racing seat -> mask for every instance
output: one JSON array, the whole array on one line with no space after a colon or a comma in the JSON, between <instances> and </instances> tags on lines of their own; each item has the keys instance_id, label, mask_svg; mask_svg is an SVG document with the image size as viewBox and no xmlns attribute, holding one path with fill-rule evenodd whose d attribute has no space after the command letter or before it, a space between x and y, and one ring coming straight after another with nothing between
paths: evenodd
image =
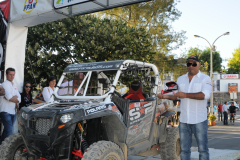
<instances>
[{"instance_id":1,"label":"racing seat","mask_svg":"<svg viewBox=\"0 0 240 160\"><path fill-rule=\"evenodd\" d=\"M148 95L143 91L143 87L141 82L137 81L133 81L135 82L132 82L128 93L123 96L123 98L133 100L144 99L148 98Z\"/></svg>"}]
</instances>

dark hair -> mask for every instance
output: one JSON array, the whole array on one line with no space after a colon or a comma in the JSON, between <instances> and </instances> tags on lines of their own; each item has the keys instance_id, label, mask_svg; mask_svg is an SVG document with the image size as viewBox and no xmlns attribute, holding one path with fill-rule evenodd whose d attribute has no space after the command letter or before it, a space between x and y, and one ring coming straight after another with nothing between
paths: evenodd
<instances>
[{"instance_id":1,"label":"dark hair","mask_svg":"<svg viewBox=\"0 0 240 160\"><path fill-rule=\"evenodd\" d=\"M6 74L10 73L8 72L10 71L14 71L15 73L15 69L10 67L8 69L7 67Z\"/></svg>"},{"instance_id":2,"label":"dark hair","mask_svg":"<svg viewBox=\"0 0 240 160\"><path fill-rule=\"evenodd\" d=\"M48 83L49 85L50 81L56 80L56 77L52 76L51 75L48 79Z\"/></svg>"},{"instance_id":3,"label":"dark hair","mask_svg":"<svg viewBox=\"0 0 240 160\"><path fill-rule=\"evenodd\" d=\"M33 85L28 81L27 80L24 84L24 89L27 83L28 85L28 83L32 85L31 86ZM32 88L30 88L29 94L31 95ZM23 88L23 93L27 94L26 93L25 88L24 90Z\"/></svg>"}]
</instances>

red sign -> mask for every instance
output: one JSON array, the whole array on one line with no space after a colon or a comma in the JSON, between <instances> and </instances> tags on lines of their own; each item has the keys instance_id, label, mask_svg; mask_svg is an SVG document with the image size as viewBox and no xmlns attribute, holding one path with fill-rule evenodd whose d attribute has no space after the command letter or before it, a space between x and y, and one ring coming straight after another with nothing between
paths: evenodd
<instances>
[{"instance_id":1,"label":"red sign","mask_svg":"<svg viewBox=\"0 0 240 160\"><path fill-rule=\"evenodd\" d=\"M223 79L238 79L238 74L222 74L221 77Z\"/></svg>"}]
</instances>

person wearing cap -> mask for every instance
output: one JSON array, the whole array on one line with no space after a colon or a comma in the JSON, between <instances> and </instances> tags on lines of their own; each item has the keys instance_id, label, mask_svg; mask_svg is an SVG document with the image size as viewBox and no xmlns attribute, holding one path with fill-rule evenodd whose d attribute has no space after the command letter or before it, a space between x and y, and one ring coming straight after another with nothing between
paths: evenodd
<instances>
[{"instance_id":1,"label":"person wearing cap","mask_svg":"<svg viewBox=\"0 0 240 160\"><path fill-rule=\"evenodd\" d=\"M198 143L199 159L202 160L209 160L208 138L207 135L208 126L207 113L207 99L209 99L211 95L212 89L212 85L210 77L200 72L200 66L199 60L197 56L191 56L187 58L187 67L188 73L179 77L177 81L178 87L179 92L173 95L166 95L158 94L157 97L161 99L166 99L175 100L179 98L181 100L180 107L181 114L180 119L179 129L180 137L181 155L181 159L186 160L190 160L191 155L192 135L193 133Z\"/></svg>"}]
</instances>

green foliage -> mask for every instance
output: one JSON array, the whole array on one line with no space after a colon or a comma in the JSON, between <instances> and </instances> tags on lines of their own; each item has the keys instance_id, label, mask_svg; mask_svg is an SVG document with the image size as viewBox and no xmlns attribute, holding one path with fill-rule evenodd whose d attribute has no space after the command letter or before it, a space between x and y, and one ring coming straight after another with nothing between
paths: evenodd
<instances>
[{"instance_id":1,"label":"green foliage","mask_svg":"<svg viewBox=\"0 0 240 160\"><path fill-rule=\"evenodd\" d=\"M192 46L188 51L187 55L188 57L194 55L194 56L198 56L199 60L201 57L201 55L203 51L196 47L192 48Z\"/></svg>"},{"instance_id":2,"label":"green foliage","mask_svg":"<svg viewBox=\"0 0 240 160\"><path fill-rule=\"evenodd\" d=\"M213 52L212 55L213 53L212 57L213 55L213 72L215 71L219 72L221 71L221 67L222 59L219 52ZM207 62L208 66L208 67L207 71L210 72L210 48L208 47L205 49L204 49L201 55L200 59L203 63Z\"/></svg>"},{"instance_id":3,"label":"green foliage","mask_svg":"<svg viewBox=\"0 0 240 160\"><path fill-rule=\"evenodd\" d=\"M145 28L151 36L151 41L153 49L157 52L153 62L158 68L161 74L161 78L163 78L163 74L169 73L180 74L178 69L176 72L177 64L172 55L169 56L169 54L172 50L176 49L183 44L185 39L186 39L185 35L185 31L177 32L172 29L171 24L181 16L181 12L176 8L177 2L176 0L154 0L152 1L146 2L127 6L116 8L98 13L99 17L105 16L114 17L115 19L119 19L124 21L130 26L137 27L135 28L141 27Z\"/></svg>"},{"instance_id":4,"label":"green foliage","mask_svg":"<svg viewBox=\"0 0 240 160\"><path fill-rule=\"evenodd\" d=\"M211 121L215 121L216 120L216 116L213 114L211 114L208 119Z\"/></svg>"},{"instance_id":5,"label":"green foliage","mask_svg":"<svg viewBox=\"0 0 240 160\"><path fill-rule=\"evenodd\" d=\"M232 54L233 56L228 62L228 66L230 70L230 72L237 73L239 73L240 71L240 44L239 47L236 49L235 50ZM231 68L233 69L230 69ZM228 72L229 74L229 71Z\"/></svg>"},{"instance_id":6,"label":"green foliage","mask_svg":"<svg viewBox=\"0 0 240 160\"><path fill-rule=\"evenodd\" d=\"M122 21L118 20L100 19L90 15L80 16L64 19L63 20L44 24L29 28L27 40L25 70L25 80L33 82L32 73L35 76L38 83L50 76L55 75L59 79L65 67L70 64L75 63L89 62L113 60L126 59L132 59L141 61L150 62L153 60L155 53L152 48L151 42L151 38L144 28L139 27L139 28L128 27L127 24ZM30 64L31 60L33 71L31 69ZM29 62L28 55L30 60Z\"/></svg>"},{"instance_id":7,"label":"green foliage","mask_svg":"<svg viewBox=\"0 0 240 160\"><path fill-rule=\"evenodd\" d=\"M177 5L176 0L152 0L154 1L145 2L127 6L116 8L109 10L104 11L99 13L100 16L109 16L125 21L129 26L138 27L143 27L148 30L152 37L152 41L153 47L161 53L167 53L173 49L177 48L184 43L185 37L184 38L185 31L177 32L174 31L171 26L171 23L178 19L181 15L181 11L177 10L176 5Z\"/></svg>"},{"instance_id":8,"label":"green foliage","mask_svg":"<svg viewBox=\"0 0 240 160\"><path fill-rule=\"evenodd\" d=\"M227 70L226 68L226 73L229 74L238 74L239 72L234 68L228 68Z\"/></svg>"},{"instance_id":9,"label":"green foliage","mask_svg":"<svg viewBox=\"0 0 240 160\"><path fill-rule=\"evenodd\" d=\"M158 54L156 57L155 61L154 59L155 64L158 68L160 72L160 78L163 79L164 79L164 76L173 74L173 79L176 80L178 79L178 77L184 74L186 74L187 70L186 65L186 57L181 58L177 59L175 59L173 55L168 56ZM160 56L162 57L157 57Z\"/></svg>"}]
</instances>

